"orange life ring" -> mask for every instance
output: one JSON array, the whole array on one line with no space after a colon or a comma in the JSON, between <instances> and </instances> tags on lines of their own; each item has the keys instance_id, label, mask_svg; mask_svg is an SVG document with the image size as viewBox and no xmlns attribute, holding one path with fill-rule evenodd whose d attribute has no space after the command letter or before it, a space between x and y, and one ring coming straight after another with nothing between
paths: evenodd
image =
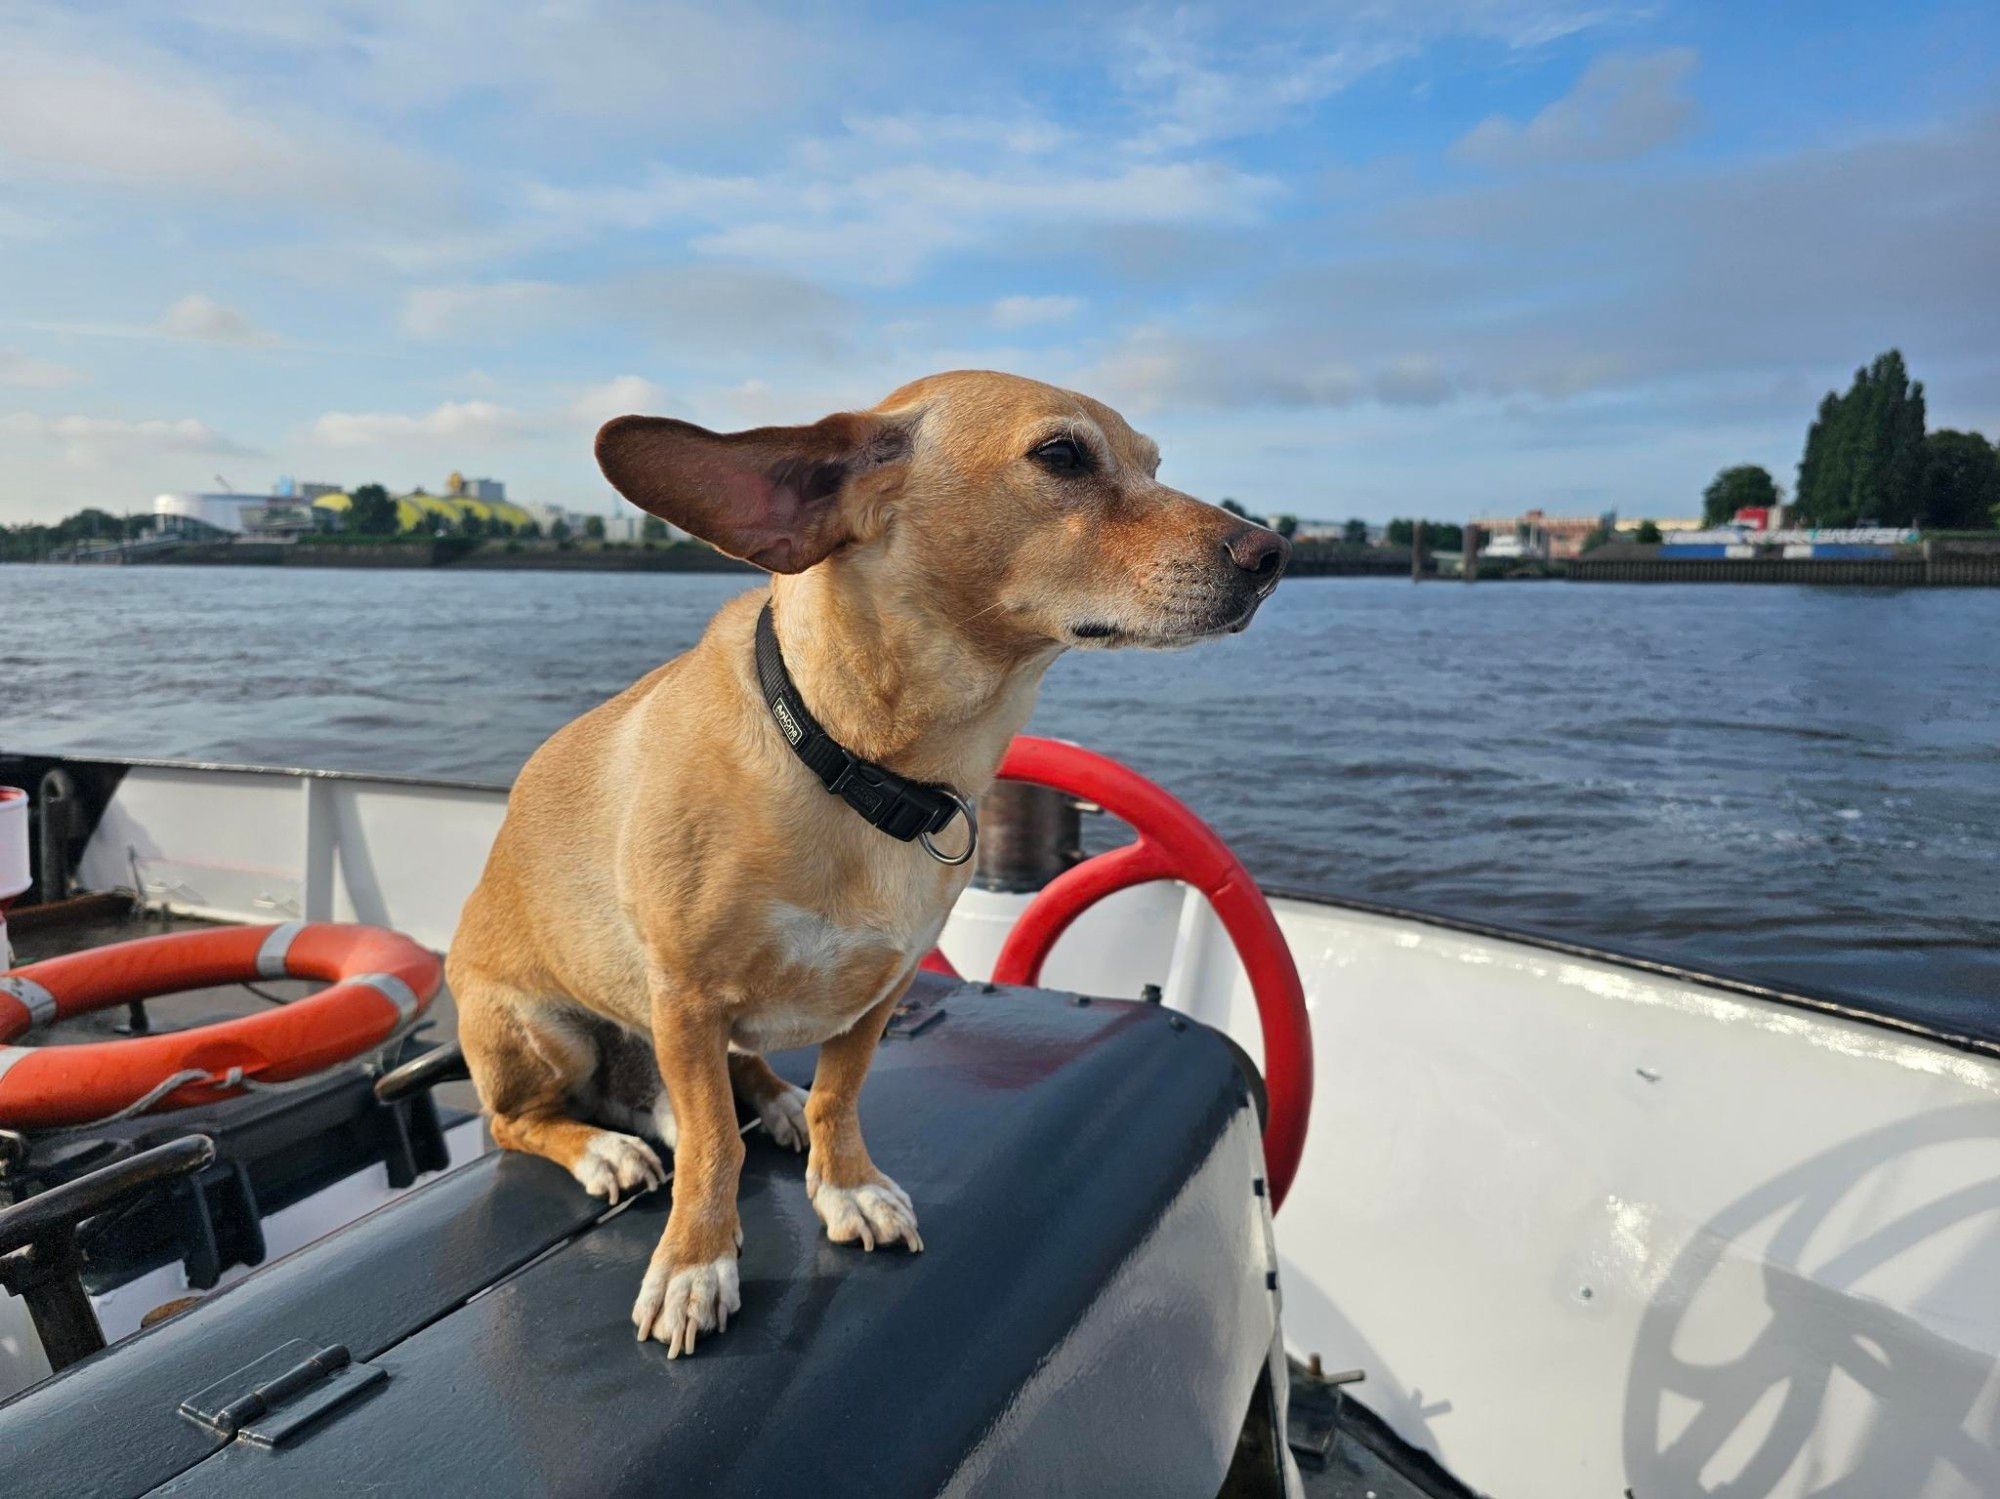
<instances>
[{"instance_id":1,"label":"orange life ring","mask_svg":"<svg viewBox=\"0 0 2000 1499\"><path fill-rule=\"evenodd\" d=\"M283 1082L335 1065L380 1044L428 1005L441 984L439 957L399 933L362 925L292 922L279 925L222 927L129 941L43 961L0 975L0 1126L43 1128L90 1122L130 1109L177 1074L199 1072L145 1107L171 1109L205 1104L246 1091L246 1084ZM330 980L331 987L299 1000L236 1019L177 1032L98 1043L34 1047L12 1045L35 1026L137 1000L189 989L283 977Z\"/></svg>"}]
</instances>

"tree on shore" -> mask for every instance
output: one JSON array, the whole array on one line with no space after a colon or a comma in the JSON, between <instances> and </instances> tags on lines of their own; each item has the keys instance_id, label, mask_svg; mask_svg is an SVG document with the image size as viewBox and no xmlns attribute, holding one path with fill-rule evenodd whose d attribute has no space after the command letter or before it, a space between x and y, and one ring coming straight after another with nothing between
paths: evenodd
<instances>
[{"instance_id":1,"label":"tree on shore","mask_svg":"<svg viewBox=\"0 0 2000 1499\"><path fill-rule=\"evenodd\" d=\"M1349 546L1366 546L1368 539L1368 527L1366 522L1359 518L1350 518L1344 525L1342 542Z\"/></svg>"},{"instance_id":2,"label":"tree on shore","mask_svg":"<svg viewBox=\"0 0 2000 1499\"><path fill-rule=\"evenodd\" d=\"M1777 506L1780 500L1779 491L1770 473L1759 465L1745 464L1722 469L1703 492L1703 520L1705 525L1714 526L1726 525L1739 509Z\"/></svg>"},{"instance_id":3,"label":"tree on shore","mask_svg":"<svg viewBox=\"0 0 2000 1499\"><path fill-rule=\"evenodd\" d=\"M1981 433L1940 429L1925 438L1917 522L1926 529L1988 529L2000 525L2000 454Z\"/></svg>"},{"instance_id":4,"label":"tree on shore","mask_svg":"<svg viewBox=\"0 0 2000 1499\"><path fill-rule=\"evenodd\" d=\"M1462 551L1464 544L1464 527L1453 524L1424 522L1423 544L1426 552L1447 551ZM1390 520L1385 529L1385 539L1388 545L1406 547L1411 545L1415 529L1415 522L1407 517Z\"/></svg>"},{"instance_id":5,"label":"tree on shore","mask_svg":"<svg viewBox=\"0 0 2000 1499\"><path fill-rule=\"evenodd\" d=\"M359 486L350 492L350 504L347 514L347 529L357 534L373 536L392 535L400 531L399 508L382 484L372 483Z\"/></svg>"},{"instance_id":6,"label":"tree on shore","mask_svg":"<svg viewBox=\"0 0 2000 1499\"><path fill-rule=\"evenodd\" d=\"M1663 534L1659 526L1650 519L1642 520L1635 533L1634 539L1637 543L1645 545L1659 545L1663 539Z\"/></svg>"},{"instance_id":7,"label":"tree on shore","mask_svg":"<svg viewBox=\"0 0 2000 1499\"><path fill-rule=\"evenodd\" d=\"M1811 525L1829 527L1853 526L1865 521L1904 527L1918 522L1925 466L1925 400L1922 382L1911 382L1900 351L1891 349L1857 372L1846 395L1827 393L1809 430L1799 467L1796 502L1801 518Z\"/></svg>"},{"instance_id":8,"label":"tree on shore","mask_svg":"<svg viewBox=\"0 0 2000 1499\"><path fill-rule=\"evenodd\" d=\"M12 560L35 560L46 556L50 551L64 549L81 542L108 542L134 539L152 529L156 517L149 514L118 515L98 507L86 507L54 523L26 522L12 526L0 526L0 556Z\"/></svg>"},{"instance_id":9,"label":"tree on shore","mask_svg":"<svg viewBox=\"0 0 2000 1499\"><path fill-rule=\"evenodd\" d=\"M602 516L592 515L586 518L584 527L585 535L588 539L603 542L606 537L606 523Z\"/></svg>"}]
</instances>

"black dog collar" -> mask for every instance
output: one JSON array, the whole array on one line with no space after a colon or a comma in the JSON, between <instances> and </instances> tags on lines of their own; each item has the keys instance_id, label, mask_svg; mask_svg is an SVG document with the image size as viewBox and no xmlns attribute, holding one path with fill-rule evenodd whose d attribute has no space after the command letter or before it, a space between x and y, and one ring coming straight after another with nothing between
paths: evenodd
<instances>
[{"instance_id":1,"label":"black dog collar","mask_svg":"<svg viewBox=\"0 0 2000 1499\"><path fill-rule=\"evenodd\" d=\"M761 690L771 715L794 752L831 793L836 794L873 826L904 842L920 840L926 852L941 863L960 866L972 856L978 838L974 804L946 786L913 781L849 752L824 730L805 705L784 663L776 635L771 604L765 603L756 626L755 659ZM962 815L968 834L963 854L945 855L931 839Z\"/></svg>"}]
</instances>

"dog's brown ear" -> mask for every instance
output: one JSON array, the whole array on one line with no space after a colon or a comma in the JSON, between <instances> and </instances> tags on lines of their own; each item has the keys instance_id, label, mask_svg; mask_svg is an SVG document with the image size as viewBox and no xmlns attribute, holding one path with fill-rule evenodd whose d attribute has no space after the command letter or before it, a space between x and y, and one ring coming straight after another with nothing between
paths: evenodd
<instances>
[{"instance_id":1,"label":"dog's brown ear","mask_svg":"<svg viewBox=\"0 0 2000 1499\"><path fill-rule=\"evenodd\" d=\"M841 413L807 426L762 428L722 435L672 418L623 416L606 423L596 438L596 456L606 478L627 500L732 555L774 572L796 573L812 566L855 537L850 517L843 512L842 495L850 479L908 456L909 436L906 426L870 413Z\"/></svg>"}]
</instances>

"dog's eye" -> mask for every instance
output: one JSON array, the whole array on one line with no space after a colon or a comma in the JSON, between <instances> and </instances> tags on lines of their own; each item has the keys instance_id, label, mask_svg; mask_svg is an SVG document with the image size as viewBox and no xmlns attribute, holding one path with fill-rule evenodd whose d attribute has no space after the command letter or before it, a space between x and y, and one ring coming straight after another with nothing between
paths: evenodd
<instances>
[{"instance_id":1,"label":"dog's eye","mask_svg":"<svg viewBox=\"0 0 2000 1499\"><path fill-rule=\"evenodd\" d=\"M1033 449L1029 456L1044 467L1059 474L1076 474L1086 472L1090 466L1088 454L1074 439L1062 437L1050 440Z\"/></svg>"}]
</instances>

